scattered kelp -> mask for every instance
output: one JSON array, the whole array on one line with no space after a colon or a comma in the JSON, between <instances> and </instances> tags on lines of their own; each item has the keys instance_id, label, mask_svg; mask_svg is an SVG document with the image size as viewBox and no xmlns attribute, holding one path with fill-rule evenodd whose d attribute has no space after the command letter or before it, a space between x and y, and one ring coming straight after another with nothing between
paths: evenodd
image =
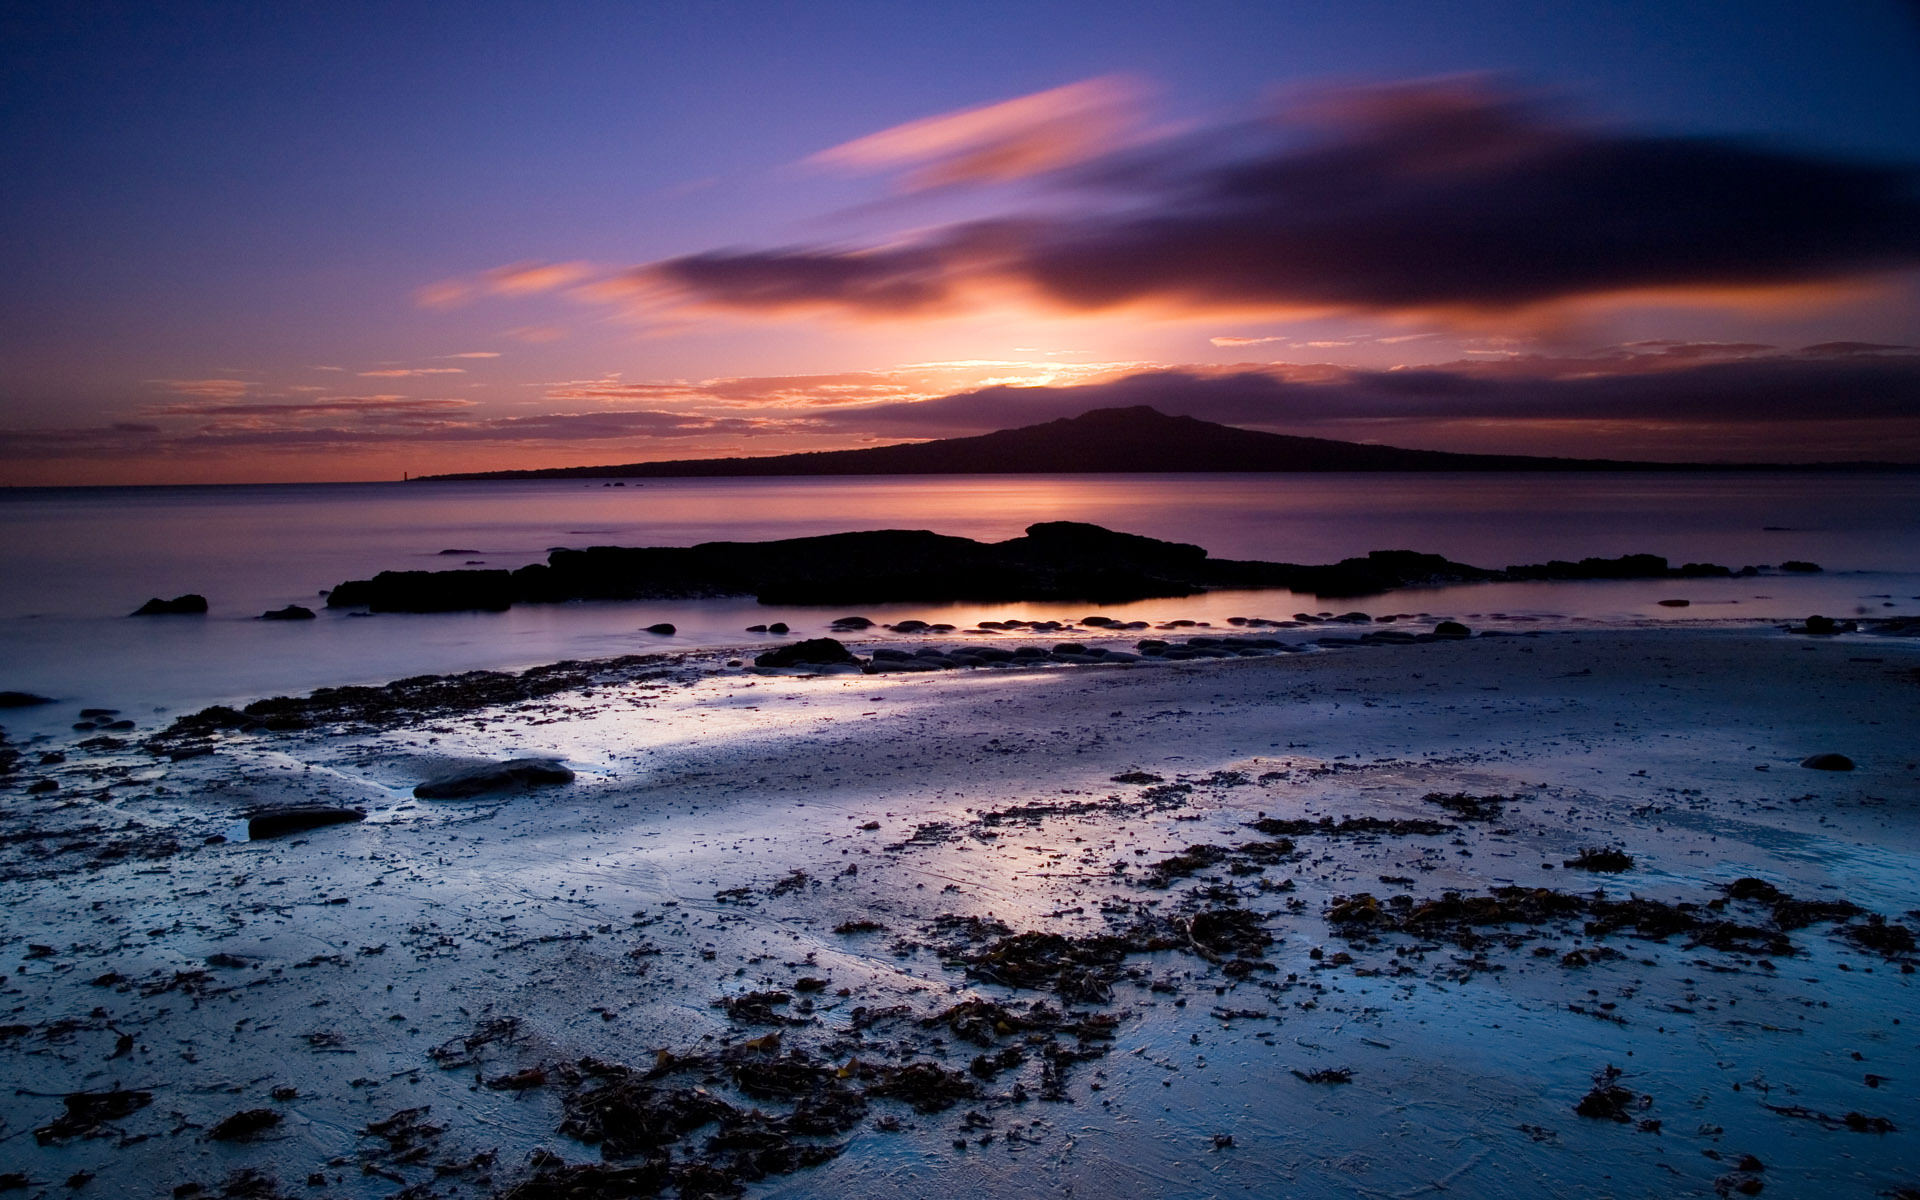
<instances>
[{"instance_id":1,"label":"scattered kelp","mask_svg":"<svg viewBox=\"0 0 1920 1200\"><path fill-rule=\"evenodd\" d=\"M1466 793L1451 793L1431 792L1422 797L1425 802L1437 805L1463 820L1474 821L1486 821L1497 820L1502 814L1506 805L1517 801L1520 797L1497 795L1477 795Z\"/></svg>"},{"instance_id":2,"label":"scattered kelp","mask_svg":"<svg viewBox=\"0 0 1920 1200\"><path fill-rule=\"evenodd\" d=\"M1797 899L1766 882L1753 877L1743 877L1722 888L1730 900L1757 903L1769 907L1776 926L1785 931L1796 930L1817 923L1842 920L1862 913L1860 907L1846 900L1811 900Z\"/></svg>"},{"instance_id":3,"label":"scattered kelp","mask_svg":"<svg viewBox=\"0 0 1920 1200\"><path fill-rule=\"evenodd\" d=\"M1813 1121L1830 1130L1846 1129L1854 1132L1884 1134L1898 1131L1896 1125L1886 1118L1871 1116L1855 1111L1850 1111L1840 1118L1802 1106L1783 1106L1768 1103L1763 1106L1769 1110L1779 1114L1795 1118Z\"/></svg>"},{"instance_id":4,"label":"scattered kelp","mask_svg":"<svg viewBox=\"0 0 1920 1200\"><path fill-rule=\"evenodd\" d=\"M1383 901L1369 893L1336 897L1324 915L1337 933L1354 938L1390 932L1447 941L1470 947L1482 940L1477 930L1489 927L1546 926L1584 918L1584 931L1593 938L1621 934L1653 942L1684 936L1689 947L1700 946L1730 952L1785 956L1796 952L1786 930L1814 922L1836 920L1859 909L1844 902L1802 902L1778 892L1775 907L1787 919L1766 927L1722 919L1715 901L1704 904L1639 898L1609 899L1603 893L1573 894L1542 888L1501 887L1480 896L1449 892L1425 901L1403 894ZM1897 946L1905 927L1883 924L1872 927L1896 932L1882 935ZM1869 926L1847 926L1836 932L1863 945L1848 931Z\"/></svg>"},{"instance_id":5,"label":"scattered kelp","mask_svg":"<svg viewBox=\"0 0 1920 1200\"><path fill-rule=\"evenodd\" d=\"M1623 1074L1620 1068L1609 1065L1594 1074L1592 1088L1574 1107L1574 1111L1583 1117L1606 1120L1624 1124L1633 1122L1635 1113L1644 1111L1652 1105L1652 1096L1636 1093L1618 1084Z\"/></svg>"},{"instance_id":6,"label":"scattered kelp","mask_svg":"<svg viewBox=\"0 0 1920 1200\"><path fill-rule=\"evenodd\" d=\"M1400 836L1432 836L1455 831L1455 827L1447 823L1422 819L1347 817L1336 821L1329 816L1317 820L1264 818L1249 823L1249 827L1269 836L1350 836L1373 835Z\"/></svg>"},{"instance_id":7,"label":"scattered kelp","mask_svg":"<svg viewBox=\"0 0 1920 1200\"><path fill-rule=\"evenodd\" d=\"M1870 914L1860 922L1843 926L1835 931L1838 935L1854 945L1890 958L1916 953L1916 941L1913 931L1900 924L1888 922L1878 914Z\"/></svg>"},{"instance_id":8,"label":"scattered kelp","mask_svg":"<svg viewBox=\"0 0 1920 1200\"><path fill-rule=\"evenodd\" d=\"M972 977L1017 989L1050 990L1069 1003L1107 1003L1129 956L1173 950L1182 951L1223 966L1229 976L1242 977L1254 970L1273 938L1262 927L1268 916L1236 908L1213 908L1187 915L1142 918L1113 932L1078 936L1038 931L1014 933L1002 923L990 919L951 917L939 918L931 928L947 961L964 966Z\"/></svg>"},{"instance_id":9,"label":"scattered kelp","mask_svg":"<svg viewBox=\"0 0 1920 1200\"><path fill-rule=\"evenodd\" d=\"M61 1097L65 1111L53 1121L34 1130L36 1140L41 1146L55 1145L70 1139L99 1137L111 1132L110 1123L120 1120L152 1103L152 1092L141 1090L129 1090L116 1087L108 1091L71 1093Z\"/></svg>"},{"instance_id":10,"label":"scattered kelp","mask_svg":"<svg viewBox=\"0 0 1920 1200\"><path fill-rule=\"evenodd\" d=\"M1581 850L1575 857L1564 860L1563 865L1570 868L1602 873L1616 873L1632 870L1634 859L1621 849L1606 847L1589 847Z\"/></svg>"},{"instance_id":11,"label":"scattered kelp","mask_svg":"<svg viewBox=\"0 0 1920 1200\"><path fill-rule=\"evenodd\" d=\"M1272 865L1288 860L1295 854L1295 845L1290 839L1283 839L1245 843L1232 847L1213 844L1196 844L1179 853L1149 865L1146 876L1141 881L1145 886L1160 889L1168 888L1174 881L1223 864L1235 874L1255 873L1241 868Z\"/></svg>"}]
</instances>

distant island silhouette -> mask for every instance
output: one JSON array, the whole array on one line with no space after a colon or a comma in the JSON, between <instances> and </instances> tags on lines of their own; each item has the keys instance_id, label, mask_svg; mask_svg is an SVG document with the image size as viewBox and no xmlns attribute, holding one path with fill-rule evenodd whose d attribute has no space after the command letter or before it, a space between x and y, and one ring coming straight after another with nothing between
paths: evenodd
<instances>
[{"instance_id":1,"label":"distant island silhouette","mask_svg":"<svg viewBox=\"0 0 1920 1200\"><path fill-rule=\"evenodd\" d=\"M1489 472L1539 471L1810 470L1913 469L1920 464L1879 463L1765 464L1708 464L1461 453L1409 449L1249 430L1185 416L1169 416L1147 406L1095 409L1079 416L980 435L848 450L575 467L471 472L415 476L413 482L436 481L577 478L623 479L640 478L992 474L1358 472L1383 471Z\"/></svg>"}]
</instances>

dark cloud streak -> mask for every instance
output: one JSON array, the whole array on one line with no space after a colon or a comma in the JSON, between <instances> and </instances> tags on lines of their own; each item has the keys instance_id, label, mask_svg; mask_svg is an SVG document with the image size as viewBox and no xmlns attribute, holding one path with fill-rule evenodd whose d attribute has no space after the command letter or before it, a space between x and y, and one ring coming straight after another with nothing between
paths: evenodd
<instances>
[{"instance_id":1,"label":"dark cloud streak","mask_svg":"<svg viewBox=\"0 0 1920 1200\"><path fill-rule=\"evenodd\" d=\"M1319 424L1359 421L1634 421L1652 423L1781 423L1886 420L1920 423L1920 355L1861 354L1843 358L1768 357L1647 369L1617 358L1469 363L1393 371L1330 369L1311 379L1291 379L1276 371L1256 369L1214 374L1175 370L1142 373L1107 382L1069 387L989 387L919 403L879 405L834 413L828 419L844 427L911 437L981 432L1077 415L1090 409L1142 405L1222 423L1298 429Z\"/></svg>"},{"instance_id":2,"label":"dark cloud streak","mask_svg":"<svg viewBox=\"0 0 1920 1200\"><path fill-rule=\"evenodd\" d=\"M1143 301L1190 309L1512 310L1540 303L1634 290L1757 287L1822 282L1920 265L1920 173L1913 165L1857 162L1730 140L1613 131L1563 120L1537 104L1477 81L1353 90L1322 105L1323 132L1302 142L1297 129L1242 123L1057 178L1054 192L1069 203L1050 215L967 223L887 246L712 251L639 267L634 278L704 304L746 311L822 308L866 316L912 316L964 303L968 285L1021 285L1063 310L1095 311Z\"/></svg>"}]
</instances>

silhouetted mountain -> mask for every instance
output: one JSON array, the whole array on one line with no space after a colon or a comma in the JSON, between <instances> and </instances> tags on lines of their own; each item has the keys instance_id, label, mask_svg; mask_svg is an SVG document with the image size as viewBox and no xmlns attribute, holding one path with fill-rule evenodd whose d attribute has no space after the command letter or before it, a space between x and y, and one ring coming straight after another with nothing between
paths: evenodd
<instances>
[{"instance_id":1,"label":"silhouetted mountain","mask_svg":"<svg viewBox=\"0 0 1920 1200\"><path fill-rule=\"evenodd\" d=\"M419 477L438 480L590 477L599 478L1046 473L1606 470L1673 469L1673 464L1424 451L1253 431L1139 407L1099 409L1075 417L982 435L862 449L756 457L652 462L609 466L478 472Z\"/></svg>"}]
</instances>

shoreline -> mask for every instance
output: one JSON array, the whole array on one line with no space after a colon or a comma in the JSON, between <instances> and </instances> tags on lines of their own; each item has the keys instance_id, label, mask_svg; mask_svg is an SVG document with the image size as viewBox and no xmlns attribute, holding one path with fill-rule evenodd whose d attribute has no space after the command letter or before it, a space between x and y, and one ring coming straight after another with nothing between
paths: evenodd
<instances>
[{"instance_id":1,"label":"shoreline","mask_svg":"<svg viewBox=\"0 0 1920 1200\"><path fill-rule=\"evenodd\" d=\"M1710 1190L1752 1152L1770 1190L1822 1185L1862 1196L1900 1186L1920 1108L1896 1064L1913 1059L1911 952L1870 950L1841 929L1915 926L1920 782L1904 733L1920 723L1920 649L1908 639L1810 639L1721 627L1559 632L1326 653L1110 667L810 677L674 670L353 732L313 729L239 738L178 764L114 754L58 765L89 785L14 799L0 827L8 953L8 1071L47 1092L148 1090L151 1102L43 1148L32 1135L63 1111L57 1097L6 1097L1 1133L39 1187L88 1170L102 1187L200 1182L211 1196L251 1169L289 1193L385 1196L406 1185L466 1196L590 1180L602 1147L559 1132L602 1089L668 1106L692 1088L785 1126L725 1115L664 1141L672 1164L717 1163L753 1195L883 1194L959 1185L1004 1195L1177 1190L1325 1195L1451 1184L1526 1196L1544 1174L1580 1191ZM1588 908L1505 922L1397 927L1420 904L1507 887L1657 901L1672 930L1659 942ZM412 783L446 769L535 751L567 760L574 784L474 801L412 801ZM247 804L359 804L368 819L279 840L216 843ZM751 1082L777 1060L806 1097L856 1090L863 1115L833 1133L798 1130L793 1097ZM1866 912L1799 926L1723 889L1750 876L1798 900L1847 901ZM1625 1123L1575 1112L1608 1064L1622 1068ZM1633 858L1621 875L1562 865L1600 844ZM210 1136L222 1120L261 1109L279 1120L235 1141ZM1502 797L1498 819L1471 818L1428 797ZM1039 932L1070 960L1026 959L1001 942ZM605 1169L641 1173L660 1151L627 1142ZM1855 772L1807 771L1799 758L1827 750L1855 758ZM978 1027L949 1011L972 999L1009 1013ZM1686 944L1720 920L1759 934ZM1850 1111L1894 1129L1849 1129Z\"/></svg>"}]
</instances>

